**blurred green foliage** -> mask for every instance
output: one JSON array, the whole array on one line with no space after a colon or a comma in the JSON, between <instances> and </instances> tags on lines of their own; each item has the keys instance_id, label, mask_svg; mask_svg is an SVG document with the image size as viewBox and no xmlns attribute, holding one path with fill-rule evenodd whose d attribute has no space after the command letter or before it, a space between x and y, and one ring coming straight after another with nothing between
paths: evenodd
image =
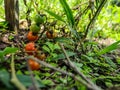
<instances>
[{"instance_id":1,"label":"blurred green foliage","mask_svg":"<svg viewBox=\"0 0 120 90\"><path fill-rule=\"evenodd\" d=\"M21 19L25 19L27 18L33 21L36 14L45 15L46 17L46 22L43 23L47 26L47 29L55 29L58 33L62 33L62 29L64 29L64 33L63 34L67 33L69 35L65 37L61 36L56 38L52 40L47 39L40 40L35 43L40 44L40 49L42 49L48 55L46 61L47 62L51 65L65 71L75 73L77 77L78 76L74 71L73 69L68 66L65 61L67 59L59 46L59 43L63 43L65 47L67 55L71 58L72 63L76 66L78 70L82 72L87 76L92 79L92 81L101 85L105 88L112 86L116 83L118 86L120 82L120 75L119 68L120 62L119 51L117 55L115 50L119 48L120 38L120 8L118 5L119 2L116 2L116 0L109 0L102 9L99 14L92 23L88 31L88 33L86 41L82 42L78 41L83 38L86 30L86 28L91 20L94 16L95 12L97 11L102 0L97 0L93 3L85 0L32 0L19 0L20 16L20 21ZM33 71L36 80L39 87L43 88L46 90L71 90L69 89L87 90L86 87L69 76L65 75L63 75L60 73L43 66L43 67L40 73L40 71ZM25 67L26 61L22 61L22 66L20 62L18 67L17 68L18 72L17 70L18 77L24 85L28 87L30 86L32 81L31 81L29 76L23 75L23 73L29 75L29 73ZM95 38L103 39L108 38L112 38L116 40L117 41L110 45L109 46L103 47L96 42L95 42L91 40ZM0 71L0 82L2 82L8 88L13 88L9 82L9 73L6 71ZM5 63L4 59L5 55L9 54L14 53L19 49L16 48L6 47L5 49L0 51L0 61ZM4 20L4 5L3 0L0 0L0 20ZM57 24L53 27L48 25L55 21L57 21ZM63 26L65 27L59 30L59 27L61 27ZM19 68L24 68L20 71ZM114 57L116 57L115 61ZM1 75L5 75L4 77ZM0 25L4 26L3 24ZM77 41L76 39L77 36ZM18 57L20 56L15 56Z\"/></svg>"}]
</instances>

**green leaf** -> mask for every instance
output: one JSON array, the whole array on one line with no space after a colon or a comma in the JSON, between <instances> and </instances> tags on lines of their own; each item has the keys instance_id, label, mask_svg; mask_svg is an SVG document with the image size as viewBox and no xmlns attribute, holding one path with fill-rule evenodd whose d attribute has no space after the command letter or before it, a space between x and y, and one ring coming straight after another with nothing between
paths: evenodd
<instances>
[{"instance_id":1,"label":"green leaf","mask_svg":"<svg viewBox=\"0 0 120 90\"><path fill-rule=\"evenodd\" d=\"M66 88L61 85L57 85L54 90L65 90L67 89L63 89Z\"/></svg>"},{"instance_id":2,"label":"green leaf","mask_svg":"<svg viewBox=\"0 0 120 90\"><path fill-rule=\"evenodd\" d=\"M64 37L58 37L60 38L55 38L55 41L62 43L73 44L74 42L72 39Z\"/></svg>"},{"instance_id":3,"label":"green leaf","mask_svg":"<svg viewBox=\"0 0 120 90\"><path fill-rule=\"evenodd\" d=\"M50 53L50 54L52 57L53 58L59 56L55 53Z\"/></svg>"},{"instance_id":4,"label":"green leaf","mask_svg":"<svg viewBox=\"0 0 120 90\"><path fill-rule=\"evenodd\" d=\"M48 52L49 53L50 53L50 49L45 45L41 48L44 50Z\"/></svg>"},{"instance_id":5,"label":"green leaf","mask_svg":"<svg viewBox=\"0 0 120 90\"><path fill-rule=\"evenodd\" d=\"M106 62L112 67L115 68L117 68L117 66L109 57L105 57Z\"/></svg>"},{"instance_id":6,"label":"green leaf","mask_svg":"<svg viewBox=\"0 0 120 90\"><path fill-rule=\"evenodd\" d=\"M19 48L12 47L6 47L3 52L4 52L5 56L6 54L15 53L18 49Z\"/></svg>"},{"instance_id":7,"label":"green leaf","mask_svg":"<svg viewBox=\"0 0 120 90\"><path fill-rule=\"evenodd\" d=\"M73 62L75 66L76 66L80 68L83 66L83 63L81 63Z\"/></svg>"},{"instance_id":8,"label":"green leaf","mask_svg":"<svg viewBox=\"0 0 120 90\"><path fill-rule=\"evenodd\" d=\"M90 62L94 60L93 57L88 56L86 55L82 55L82 59L83 57L84 59L89 61Z\"/></svg>"},{"instance_id":9,"label":"green leaf","mask_svg":"<svg viewBox=\"0 0 120 90\"><path fill-rule=\"evenodd\" d=\"M54 50L57 49L61 49L59 45L58 44L57 42L55 45L54 43Z\"/></svg>"},{"instance_id":10,"label":"green leaf","mask_svg":"<svg viewBox=\"0 0 120 90\"><path fill-rule=\"evenodd\" d=\"M53 85L54 85L54 82L51 80L42 80L42 83L46 85L50 85L48 86Z\"/></svg>"},{"instance_id":11,"label":"green leaf","mask_svg":"<svg viewBox=\"0 0 120 90\"><path fill-rule=\"evenodd\" d=\"M49 77L52 75L49 73L43 73L44 76Z\"/></svg>"},{"instance_id":12,"label":"green leaf","mask_svg":"<svg viewBox=\"0 0 120 90\"><path fill-rule=\"evenodd\" d=\"M12 90L13 87L10 82L10 75L6 70L2 70L1 72L0 70L0 80L7 88L11 88Z\"/></svg>"},{"instance_id":13,"label":"green leaf","mask_svg":"<svg viewBox=\"0 0 120 90\"><path fill-rule=\"evenodd\" d=\"M46 12L58 20L63 21L61 22L66 22L61 18L62 17L58 15L51 11L47 10L45 10Z\"/></svg>"},{"instance_id":14,"label":"green leaf","mask_svg":"<svg viewBox=\"0 0 120 90\"><path fill-rule=\"evenodd\" d=\"M28 86L32 85L32 81L30 77L30 76L21 75L17 75L17 76L20 81L24 86Z\"/></svg>"},{"instance_id":15,"label":"green leaf","mask_svg":"<svg viewBox=\"0 0 120 90\"><path fill-rule=\"evenodd\" d=\"M62 53L63 54L58 54L57 57L53 58L58 60L61 59L65 59L66 58L64 54ZM68 56L68 57L76 55L76 53L70 51L66 51L66 52Z\"/></svg>"},{"instance_id":16,"label":"green leaf","mask_svg":"<svg viewBox=\"0 0 120 90\"><path fill-rule=\"evenodd\" d=\"M4 29L8 27L8 22L4 21L1 21L0 24L0 28L4 28Z\"/></svg>"},{"instance_id":17,"label":"green leaf","mask_svg":"<svg viewBox=\"0 0 120 90\"><path fill-rule=\"evenodd\" d=\"M2 51L0 51L0 58L1 60L4 56L4 52Z\"/></svg>"},{"instance_id":18,"label":"green leaf","mask_svg":"<svg viewBox=\"0 0 120 90\"><path fill-rule=\"evenodd\" d=\"M68 22L70 25L70 26L74 27L75 24L75 20L74 20L72 12L69 6L66 1L67 0L59 0L62 6L67 17Z\"/></svg>"},{"instance_id":19,"label":"green leaf","mask_svg":"<svg viewBox=\"0 0 120 90\"><path fill-rule=\"evenodd\" d=\"M32 80L30 76L24 75L17 75L17 76L20 81L20 83L21 81L23 85L27 87L32 85ZM37 81L38 87L44 87L44 85L40 82Z\"/></svg>"},{"instance_id":20,"label":"green leaf","mask_svg":"<svg viewBox=\"0 0 120 90\"><path fill-rule=\"evenodd\" d=\"M69 6L66 1L67 0L59 0L62 6L67 17L67 19L69 26L68 26L70 30L75 36L75 37L79 38L79 36L76 30L75 26L75 22L72 11L71 10Z\"/></svg>"},{"instance_id":21,"label":"green leaf","mask_svg":"<svg viewBox=\"0 0 120 90\"><path fill-rule=\"evenodd\" d=\"M116 42L101 50L97 53L97 55L101 55L111 51L117 49L119 46L120 40Z\"/></svg>"},{"instance_id":22,"label":"green leaf","mask_svg":"<svg viewBox=\"0 0 120 90\"><path fill-rule=\"evenodd\" d=\"M46 42L45 44L49 47L52 52L54 51L54 44L50 42Z\"/></svg>"}]
</instances>

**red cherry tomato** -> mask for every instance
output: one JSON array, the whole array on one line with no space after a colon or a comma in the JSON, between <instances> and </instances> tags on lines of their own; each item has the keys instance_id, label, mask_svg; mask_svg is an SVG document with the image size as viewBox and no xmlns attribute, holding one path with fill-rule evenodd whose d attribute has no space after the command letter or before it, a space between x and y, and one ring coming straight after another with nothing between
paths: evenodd
<instances>
[{"instance_id":1,"label":"red cherry tomato","mask_svg":"<svg viewBox=\"0 0 120 90\"><path fill-rule=\"evenodd\" d=\"M28 65L30 66L31 70L36 70L40 69L40 64L37 62L31 59L28 60Z\"/></svg>"},{"instance_id":2,"label":"red cherry tomato","mask_svg":"<svg viewBox=\"0 0 120 90\"><path fill-rule=\"evenodd\" d=\"M38 35L33 35L33 32L31 31L29 31L27 35L28 40L31 41L36 41L38 39Z\"/></svg>"},{"instance_id":3,"label":"red cherry tomato","mask_svg":"<svg viewBox=\"0 0 120 90\"><path fill-rule=\"evenodd\" d=\"M30 42L26 44L25 49L26 53L28 53L30 55L34 55L37 51L37 49L35 47L35 43L34 42Z\"/></svg>"}]
</instances>

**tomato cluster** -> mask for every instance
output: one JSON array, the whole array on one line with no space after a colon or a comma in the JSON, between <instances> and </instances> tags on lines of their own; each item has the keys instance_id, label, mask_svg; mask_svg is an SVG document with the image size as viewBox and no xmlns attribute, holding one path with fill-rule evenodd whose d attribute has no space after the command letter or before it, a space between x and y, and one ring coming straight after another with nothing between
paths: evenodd
<instances>
[{"instance_id":1,"label":"tomato cluster","mask_svg":"<svg viewBox=\"0 0 120 90\"><path fill-rule=\"evenodd\" d=\"M39 52L35 46L35 43L34 42L30 42L28 43L27 43L25 47L25 51L28 55L32 55L40 60L42 60L42 61L46 59L46 57L45 53L40 53L40 50ZM36 70L40 69L40 67L41 65L37 62L35 60L29 59L28 61L29 67L30 65L31 70Z\"/></svg>"},{"instance_id":2,"label":"tomato cluster","mask_svg":"<svg viewBox=\"0 0 120 90\"><path fill-rule=\"evenodd\" d=\"M25 47L25 51L28 55L32 55L40 60L42 60L42 61L46 59L46 57L45 53L40 53L40 50L39 52L35 46L35 43L34 42L30 42L28 43L27 43ZM35 60L29 59L28 61L29 67L30 65L31 70L36 70L40 69L40 67L41 65L37 62Z\"/></svg>"},{"instance_id":3,"label":"tomato cluster","mask_svg":"<svg viewBox=\"0 0 120 90\"><path fill-rule=\"evenodd\" d=\"M38 35L39 29L40 29L38 25L33 24L33 25L30 26L30 30L27 35L27 39L30 41L25 45L25 51L28 55L32 55L37 58L41 60L45 60L46 56L43 52L42 54L40 53L39 52L36 47L35 42L36 41L38 40ZM31 70L36 70L40 69L40 65L41 66L39 63L32 59L29 59L28 62L29 67L30 65Z\"/></svg>"},{"instance_id":4,"label":"tomato cluster","mask_svg":"<svg viewBox=\"0 0 120 90\"><path fill-rule=\"evenodd\" d=\"M30 26L30 30L27 35L27 39L30 41L26 44L25 48L25 52L29 55L32 55L40 60L42 60L42 61L46 59L46 56L44 52L43 54L43 52L38 50L36 47L35 43L39 38L38 34L40 30L40 24L44 23L44 20L45 18L39 15L36 15L34 21L36 22ZM40 69L40 67L41 65L37 62L35 60L29 59L28 61L29 67L30 65L31 70L36 70ZM46 31L46 37L49 39L53 39L57 37L57 33L55 31L51 30L50 31Z\"/></svg>"}]
</instances>

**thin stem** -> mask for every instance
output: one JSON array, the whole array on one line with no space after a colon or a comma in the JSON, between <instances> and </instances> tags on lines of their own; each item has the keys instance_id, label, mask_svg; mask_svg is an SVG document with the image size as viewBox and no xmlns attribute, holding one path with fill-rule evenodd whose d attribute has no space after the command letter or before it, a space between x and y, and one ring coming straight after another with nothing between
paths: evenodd
<instances>
[{"instance_id":1,"label":"thin stem","mask_svg":"<svg viewBox=\"0 0 120 90\"><path fill-rule=\"evenodd\" d=\"M89 29L91 25L99 14L105 4L107 0L102 0L101 4L100 5L95 13L95 14L89 23L85 31L85 36L84 34L83 40L84 42L84 40L87 36Z\"/></svg>"},{"instance_id":2,"label":"thin stem","mask_svg":"<svg viewBox=\"0 0 120 90\"><path fill-rule=\"evenodd\" d=\"M19 90L27 90L25 86L20 82L16 76L15 71L14 56L14 54L12 54L11 63L11 72L12 76L11 81Z\"/></svg>"}]
</instances>

